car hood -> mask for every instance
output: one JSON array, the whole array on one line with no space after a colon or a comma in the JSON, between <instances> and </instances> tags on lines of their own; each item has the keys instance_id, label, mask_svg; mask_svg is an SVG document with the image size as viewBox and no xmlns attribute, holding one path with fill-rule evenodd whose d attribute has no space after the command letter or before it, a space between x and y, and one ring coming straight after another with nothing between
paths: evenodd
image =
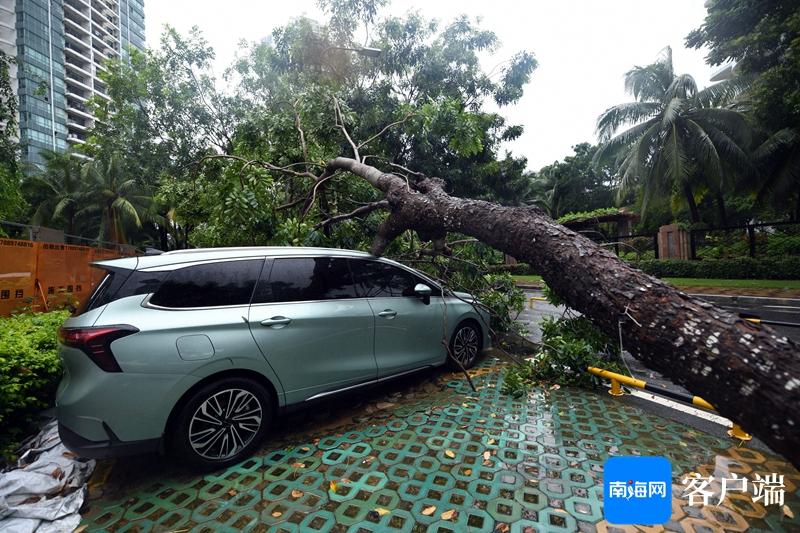
<instances>
[{"instance_id":1,"label":"car hood","mask_svg":"<svg viewBox=\"0 0 800 533\"><path fill-rule=\"evenodd\" d=\"M472 303L472 302L476 301L475 297L469 293L457 291L452 291L452 292L457 298L465 300L468 302Z\"/></svg>"}]
</instances>

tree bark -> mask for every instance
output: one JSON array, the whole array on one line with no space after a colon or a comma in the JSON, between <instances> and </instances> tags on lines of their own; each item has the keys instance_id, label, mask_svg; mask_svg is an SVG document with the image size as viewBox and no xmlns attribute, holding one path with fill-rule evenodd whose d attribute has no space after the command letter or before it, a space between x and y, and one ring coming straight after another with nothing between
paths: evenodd
<instances>
[{"instance_id":1,"label":"tree bark","mask_svg":"<svg viewBox=\"0 0 800 533\"><path fill-rule=\"evenodd\" d=\"M392 240L406 229L414 229L425 240L440 239L447 231L466 234L532 265L548 284L573 308L587 316L604 332L616 338L619 316L629 313L641 326L628 321L624 326L623 337L626 348L638 359L713 404L721 414L737 422L800 468L800 352L797 345L769 328L752 324L725 310L691 297L662 281L633 268L613 254L586 238L556 223L537 207L507 207L483 201L454 198L444 192L441 179L426 179L409 186L406 180L351 159L337 158L328 163L328 170L347 170L384 192L391 211L373 244L372 252L379 256Z\"/></svg>"},{"instance_id":2,"label":"tree bark","mask_svg":"<svg viewBox=\"0 0 800 533\"><path fill-rule=\"evenodd\" d=\"M688 182L684 182L682 186L684 195L686 199L690 210L690 214L692 221L692 223L696 223L700 222L700 215L698 207L694 198L693 192L691 186Z\"/></svg>"}]
</instances>

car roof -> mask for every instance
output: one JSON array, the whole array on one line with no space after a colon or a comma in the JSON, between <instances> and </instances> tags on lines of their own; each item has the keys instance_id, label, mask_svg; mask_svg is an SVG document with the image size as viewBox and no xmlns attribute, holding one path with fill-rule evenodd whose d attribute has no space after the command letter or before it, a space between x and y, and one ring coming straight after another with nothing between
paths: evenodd
<instances>
[{"instance_id":1,"label":"car roof","mask_svg":"<svg viewBox=\"0 0 800 533\"><path fill-rule=\"evenodd\" d=\"M333 248L310 247L270 246L254 246L252 247L236 247L202 248L171 251L156 255L148 255L98 261L91 264L102 267L119 268L132 270L158 267L183 263L192 263L215 260L236 259L251 257L310 256L316 256L320 255L359 258L378 258L368 253L359 251Z\"/></svg>"}]
</instances>

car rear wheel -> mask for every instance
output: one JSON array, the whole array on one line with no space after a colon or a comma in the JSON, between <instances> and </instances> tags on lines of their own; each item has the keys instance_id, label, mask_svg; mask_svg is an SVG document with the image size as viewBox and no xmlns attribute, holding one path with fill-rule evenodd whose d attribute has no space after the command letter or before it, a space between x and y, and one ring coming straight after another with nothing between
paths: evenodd
<instances>
[{"instance_id":1,"label":"car rear wheel","mask_svg":"<svg viewBox=\"0 0 800 533\"><path fill-rule=\"evenodd\" d=\"M463 322L458 326L453 334L450 344L450 350L453 357L465 368L471 368L477 360L482 348L482 338L480 330L478 326L472 322ZM459 368L458 364L450 358L447 358L452 368Z\"/></svg>"},{"instance_id":2,"label":"car rear wheel","mask_svg":"<svg viewBox=\"0 0 800 533\"><path fill-rule=\"evenodd\" d=\"M272 407L269 394L261 384L248 378L230 377L204 386L197 390L184 405L175 422L171 438L172 451L178 459L193 466L207 469L224 467L237 463L253 453L265 436L272 416Z\"/></svg>"}]
</instances>

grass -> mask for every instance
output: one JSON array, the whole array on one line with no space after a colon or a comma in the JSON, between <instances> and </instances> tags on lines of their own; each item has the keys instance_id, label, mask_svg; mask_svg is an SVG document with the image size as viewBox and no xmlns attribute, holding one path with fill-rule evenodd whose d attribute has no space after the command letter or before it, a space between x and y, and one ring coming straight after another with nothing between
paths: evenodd
<instances>
[{"instance_id":1,"label":"grass","mask_svg":"<svg viewBox=\"0 0 800 533\"><path fill-rule=\"evenodd\" d=\"M667 282L680 287L710 287L733 288L754 288L777 289L800 289L800 280L776 280L754 279L721 279L699 278L664 278ZM513 276L516 282L536 284L540 284L542 280L540 276L536 275L522 275L518 276Z\"/></svg>"}]
</instances>

